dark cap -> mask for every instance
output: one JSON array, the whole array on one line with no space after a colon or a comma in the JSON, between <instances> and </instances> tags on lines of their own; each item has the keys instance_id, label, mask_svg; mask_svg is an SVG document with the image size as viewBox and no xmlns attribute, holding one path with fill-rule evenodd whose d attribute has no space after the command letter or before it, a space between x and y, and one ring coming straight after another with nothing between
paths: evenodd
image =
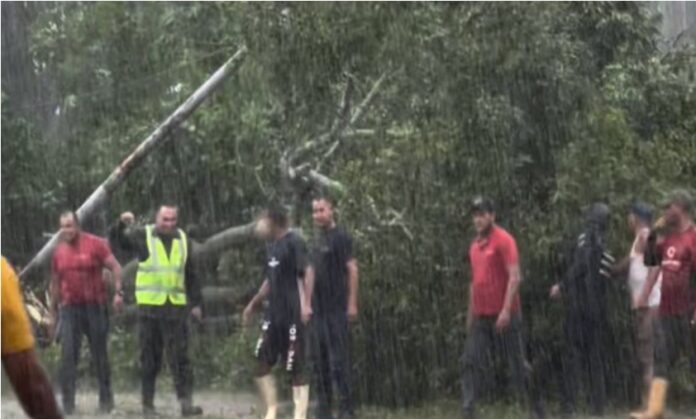
<instances>
[{"instance_id":1,"label":"dark cap","mask_svg":"<svg viewBox=\"0 0 696 419\"><path fill-rule=\"evenodd\" d=\"M667 207L671 205L675 204L681 207L686 212L690 213L693 206L693 197L691 193L687 190L683 189L675 189L665 195L665 196L661 203L663 207Z\"/></svg>"},{"instance_id":2,"label":"dark cap","mask_svg":"<svg viewBox=\"0 0 696 419\"><path fill-rule=\"evenodd\" d=\"M648 223L652 222L652 211L649 205L644 202L638 201L632 204L630 211L630 213L642 221Z\"/></svg>"},{"instance_id":3,"label":"dark cap","mask_svg":"<svg viewBox=\"0 0 696 419\"><path fill-rule=\"evenodd\" d=\"M495 212L494 204L492 200L486 197L480 196L475 196L472 201L470 208L470 212L474 213L477 212L484 212L491 213Z\"/></svg>"}]
</instances>

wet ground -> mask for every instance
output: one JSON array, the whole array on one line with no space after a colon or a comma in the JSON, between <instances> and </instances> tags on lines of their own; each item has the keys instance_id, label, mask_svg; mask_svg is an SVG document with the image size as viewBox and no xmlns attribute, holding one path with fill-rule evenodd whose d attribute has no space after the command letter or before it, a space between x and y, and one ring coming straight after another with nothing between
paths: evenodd
<instances>
[{"instance_id":1,"label":"wet ground","mask_svg":"<svg viewBox=\"0 0 696 419\"><path fill-rule=\"evenodd\" d=\"M258 414L257 399L253 393L231 393L207 391L196 394L196 403L204 407L205 415L201 418L210 419L249 419L262 417ZM70 418L93 418L97 419L116 418L136 419L142 418L138 393L120 393L116 395L117 408L109 415L97 415L97 395L91 392L78 394L76 414ZM392 410L368 407L361 409L359 419L459 419L457 404L452 400L419 408L406 410ZM529 417L526 413L522 413L509 407L495 406L484 406L480 415L482 419L516 419ZM174 418L179 417L178 405L173 394L159 394L156 403L158 411L163 418ZM16 400L10 395L2 398L1 412L3 419L16 419L25 418ZM696 419L696 411L668 412L664 419ZM279 419L288 419L292 417L292 405L286 401L281 407ZM628 419L629 412L616 412L603 417L606 419ZM590 416L579 415L573 419L590 419ZM557 417L550 413L549 418Z\"/></svg>"}]
</instances>

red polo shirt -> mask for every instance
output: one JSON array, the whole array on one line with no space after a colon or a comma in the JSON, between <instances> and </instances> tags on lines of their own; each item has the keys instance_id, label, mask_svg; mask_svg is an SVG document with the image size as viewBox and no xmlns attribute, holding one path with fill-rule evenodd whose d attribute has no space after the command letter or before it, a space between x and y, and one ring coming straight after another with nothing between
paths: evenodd
<instances>
[{"instance_id":1,"label":"red polo shirt","mask_svg":"<svg viewBox=\"0 0 696 419\"><path fill-rule=\"evenodd\" d=\"M472 290L473 314L478 315L498 315L502 309L509 280L508 266L519 264L518 251L515 240L506 230L494 225L488 237L477 237L472 243L469 250L469 255L472 271ZM520 310L519 296L515 296L511 310L514 313Z\"/></svg>"},{"instance_id":2,"label":"red polo shirt","mask_svg":"<svg viewBox=\"0 0 696 419\"><path fill-rule=\"evenodd\" d=\"M661 257L661 263L662 281L661 290L660 313L664 315L681 315L689 313L690 299L690 275L696 271L696 228L692 227L686 231L670 234L657 247L658 253Z\"/></svg>"},{"instance_id":3,"label":"red polo shirt","mask_svg":"<svg viewBox=\"0 0 696 419\"><path fill-rule=\"evenodd\" d=\"M62 305L99 303L104 304L107 300L106 285L103 276L103 270L105 266L105 262L112 253L104 240L96 236L81 231L72 243L62 242L57 246L53 254L52 267L53 274L57 276L60 286L60 296Z\"/></svg>"}]
</instances>

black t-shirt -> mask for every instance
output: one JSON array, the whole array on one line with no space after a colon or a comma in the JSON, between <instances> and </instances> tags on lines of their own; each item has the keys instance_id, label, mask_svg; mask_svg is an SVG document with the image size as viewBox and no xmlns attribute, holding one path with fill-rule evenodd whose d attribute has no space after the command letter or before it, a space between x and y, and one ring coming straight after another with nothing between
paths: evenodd
<instances>
[{"instance_id":1,"label":"black t-shirt","mask_svg":"<svg viewBox=\"0 0 696 419\"><path fill-rule=\"evenodd\" d=\"M315 272L315 285L313 303L313 308L317 314L323 314L339 312L345 313L347 309L348 287L348 274L347 263L353 258L352 239L348 233L339 227L335 227L327 230L321 230L313 242L311 262Z\"/></svg>"},{"instance_id":2,"label":"black t-shirt","mask_svg":"<svg viewBox=\"0 0 696 419\"><path fill-rule=\"evenodd\" d=\"M269 303L267 315L272 322L295 322L299 321L301 312L300 297L297 281L303 278L307 262L305 241L294 232L289 232L284 236L275 242L267 244L266 277L269 281L270 289Z\"/></svg>"}]
</instances>

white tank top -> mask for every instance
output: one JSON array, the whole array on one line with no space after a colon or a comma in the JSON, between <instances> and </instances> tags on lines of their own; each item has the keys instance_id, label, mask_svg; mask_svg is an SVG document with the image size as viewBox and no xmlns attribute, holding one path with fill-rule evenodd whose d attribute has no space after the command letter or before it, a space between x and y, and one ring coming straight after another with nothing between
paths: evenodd
<instances>
[{"instance_id":1,"label":"white tank top","mask_svg":"<svg viewBox=\"0 0 696 419\"><path fill-rule=\"evenodd\" d=\"M644 228L635 239L630 252L630 264L628 277L629 287L634 300L638 298L643 288L647 278L649 269L644 263L644 254L637 252L636 247L641 236L647 237L650 229ZM661 272L657 281L649 297L648 302L648 307L658 307L660 302L660 293L662 277Z\"/></svg>"}]
</instances>

